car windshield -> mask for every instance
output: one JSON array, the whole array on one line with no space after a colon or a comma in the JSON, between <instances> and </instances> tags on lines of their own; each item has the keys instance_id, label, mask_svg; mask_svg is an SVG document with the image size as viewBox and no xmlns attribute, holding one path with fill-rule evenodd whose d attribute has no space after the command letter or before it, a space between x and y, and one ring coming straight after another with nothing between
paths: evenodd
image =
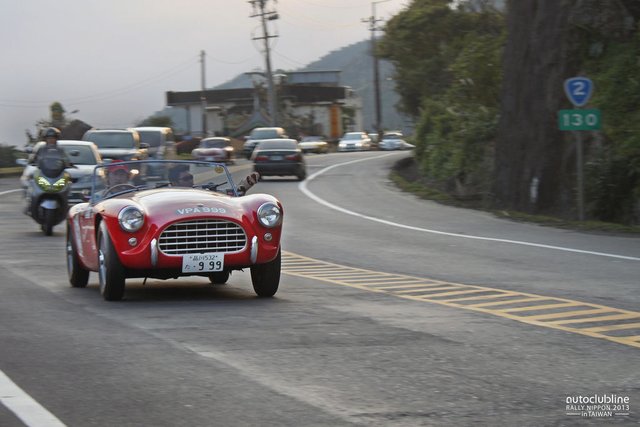
<instances>
[{"instance_id":1,"label":"car windshield","mask_svg":"<svg viewBox=\"0 0 640 427\"><path fill-rule=\"evenodd\" d=\"M151 147L157 147L161 145L162 140L161 136L162 136L160 132L154 131L138 131L140 138L140 142L148 144Z\"/></svg>"},{"instance_id":2,"label":"car windshield","mask_svg":"<svg viewBox=\"0 0 640 427\"><path fill-rule=\"evenodd\" d=\"M291 140L273 140L269 141L263 141L258 145L257 150L270 150L279 149L296 150L297 146L296 142Z\"/></svg>"},{"instance_id":3,"label":"car windshield","mask_svg":"<svg viewBox=\"0 0 640 427\"><path fill-rule=\"evenodd\" d=\"M178 188L185 189L192 188L216 192L233 196L238 195L235 185L229 172L225 165L211 162L151 160L143 161L113 162L96 167L93 173L92 197L91 202L96 203L102 200L126 193L164 188Z\"/></svg>"},{"instance_id":4,"label":"car windshield","mask_svg":"<svg viewBox=\"0 0 640 427\"><path fill-rule=\"evenodd\" d=\"M363 138L363 134L359 133L348 133L344 135L343 139L348 140L359 140Z\"/></svg>"},{"instance_id":5,"label":"car windshield","mask_svg":"<svg viewBox=\"0 0 640 427\"><path fill-rule=\"evenodd\" d=\"M396 133L390 133L384 135L383 139L398 139L402 138L402 134Z\"/></svg>"},{"instance_id":6,"label":"car windshield","mask_svg":"<svg viewBox=\"0 0 640 427\"><path fill-rule=\"evenodd\" d=\"M133 135L127 132L92 132L84 139L95 143L98 148L103 149L115 148L130 149L135 147L135 143Z\"/></svg>"},{"instance_id":7,"label":"car windshield","mask_svg":"<svg viewBox=\"0 0 640 427\"><path fill-rule=\"evenodd\" d=\"M251 132L250 137L250 139L265 139L278 138L281 136L278 131L277 129L255 129Z\"/></svg>"},{"instance_id":8,"label":"car windshield","mask_svg":"<svg viewBox=\"0 0 640 427\"><path fill-rule=\"evenodd\" d=\"M65 152L69 158L71 162L75 165L95 165L98 163L94 152L89 146L83 145L61 145L61 147Z\"/></svg>"},{"instance_id":9,"label":"car windshield","mask_svg":"<svg viewBox=\"0 0 640 427\"><path fill-rule=\"evenodd\" d=\"M200 146L202 148L223 148L227 146L227 142L224 140L205 140L201 141Z\"/></svg>"}]
</instances>

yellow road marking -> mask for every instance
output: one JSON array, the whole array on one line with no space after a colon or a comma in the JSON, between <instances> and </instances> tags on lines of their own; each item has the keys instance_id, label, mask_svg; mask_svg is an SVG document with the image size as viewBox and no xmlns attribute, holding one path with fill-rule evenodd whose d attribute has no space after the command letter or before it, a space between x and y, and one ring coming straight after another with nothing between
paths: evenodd
<instances>
[{"instance_id":1,"label":"yellow road marking","mask_svg":"<svg viewBox=\"0 0 640 427\"><path fill-rule=\"evenodd\" d=\"M640 318L640 312L636 312L599 305L559 298L473 285L467 285L426 278L355 268L313 259L288 252L283 252L283 273L291 275L388 295L420 302L429 302L453 308L475 311L541 327L554 329L610 341L640 349L640 335L620 336L606 335L607 331L623 331L627 329L640 329L640 323L615 324L589 328L571 327L572 323L598 322L598 317L581 317L585 315L607 313L602 317L616 316L610 321ZM527 311L543 310L551 308L569 308L564 312L526 315ZM467 294L475 292L491 292L491 295L468 296L460 298L437 299L451 295ZM549 321L552 319L561 319L566 317L580 317L583 322L568 322L564 320ZM528 304L521 307L499 308L511 304ZM585 310L575 310L583 306ZM486 302L473 303L477 300ZM548 302L540 304L540 300ZM433 293L438 290L446 291Z\"/></svg>"},{"instance_id":2,"label":"yellow road marking","mask_svg":"<svg viewBox=\"0 0 640 427\"><path fill-rule=\"evenodd\" d=\"M448 286L430 287L426 287L422 289L416 289L402 290L395 292L399 294L406 293L412 293L416 292L429 291L429 292L433 291L448 290L460 288L462 286L453 286ZM423 296L430 296L433 294L428 293Z\"/></svg>"},{"instance_id":3,"label":"yellow road marking","mask_svg":"<svg viewBox=\"0 0 640 427\"><path fill-rule=\"evenodd\" d=\"M556 308L571 307L575 307L581 305L578 303L568 302L570 303L558 303L541 305L525 307L512 308L499 310L500 311L509 313L514 312L533 311L549 309Z\"/></svg>"},{"instance_id":4,"label":"yellow road marking","mask_svg":"<svg viewBox=\"0 0 640 427\"><path fill-rule=\"evenodd\" d=\"M544 320L549 319L557 318L576 317L585 315L590 314L599 314L608 312L612 311L609 309L597 308L599 309L584 310L580 310L565 312L554 313L528 316L528 319ZM560 321L555 322L549 322L552 323L563 323Z\"/></svg>"},{"instance_id":5,"label":"yellow road marking","mask_svg":"<svg viewBox=\"0 0 640 427\"><path fill-rule=\"evenodd\" d=\"M499 298L512 297L518 294L508 292L504 292L502 293L495 293L491 295L484 295L467 297L450 299L442 300L444 302L451 303L461 301L481 300ZM500 292L497 290L490 290L488 289L484 292Z\"/></svg>"},{"instance_id":6,"label":"yellow road marking","mask_svg":"<svg viewBox=\"0 0 640 427\"><path fill-rule=\"evenodd\" d=\"M573 319L556 321L550 322L556 324L567 324L584 323L604 321L615 320L620 320L627 319L636 318L640 317L640 315L634 314L617 314L615 315L604 316L598 317L593 317L577 319Z\"/></svg>"},{"instance_id":7,"label":"yellow road marking","mask_svg":"<svg viewBox=\"0 0 640 427\"><path fill-rule=\"evenodd\" d=\"M525 297L527 298L522 298L504 301L489 302L485 303L477 304L471 304L468 306L476 308L481 308L490 306L503 305L507 305L515 303L519 303L530 302L541 300L547 300L550 298L544 297ZM521 294L515 294L518 295L523 295Z\"/></svg>"},{"instance_id":8,"label":"yellow road marking","mask_svg":"<svg viewBox=\"0 0 640 427\"><path fill-rule=\"evenodd\" d=\"M585 331L592 332L601 332L619 330L640 328L640 323L631 323L627 324L612 325L597 327L584 329Z\"/></svg>"},{"instance_id":9,"label":"yellow road marking","mask_svg":"<svg viewBox=\"0 0 640 427\"><path fill-rule=\"evenodd\" d=\"M453 295L467 294L472 293L486 292L486 290L482 289L472 289L470 290L465 290L448 292L433 294L425 295L425 298L441 297Z\"/></svg>"},{"instance_id":10,"label":"yellow road marking","mask_svg":"<svg viewBox=\"0 0 640 427\"><path fill-rule=\"evenodd\" d=\"M399 284L391 286L377 286L376 289L381 290L403 289L408 288L423 288L431 286L438 286L441 284L433 284L429 285L428 283L416 283L414 284Z\"/></svg>"}]
</instances>

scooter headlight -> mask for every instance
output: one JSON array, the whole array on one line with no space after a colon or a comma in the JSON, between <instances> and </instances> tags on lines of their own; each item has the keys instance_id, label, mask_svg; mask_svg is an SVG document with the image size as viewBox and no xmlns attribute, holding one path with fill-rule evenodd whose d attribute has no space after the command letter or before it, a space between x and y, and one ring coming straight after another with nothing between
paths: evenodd
<instances>
[{"instance_id":1,"label":"scooter headlight","mask_svg":"<svg viewBox=\"0 0 640 427\"><path fill-rule=\"evenodd\" d=\"M131 232L136 232L143 226L144 222L144 215L141 210L134 206L129 206L122 209L118 215L118 219L120 226L124 231Z\"/></svg>"},{"instance_id":2,"label":"scooter headlight","mask_svg":"<svg viewBox=\"0 0 640 427\"><path fill-rule=\"evenodd\" d=\"M259 207L257 213L257 217L260 223L264 226L268 228L272 228L277 226L281 224L282 214L280 208L274 203L269 202L265 203Z\"/></svg>"},{"instance_id":3,"label":"scooter headlight","mask_svg":"<svg viewBox=\"0 0 640 427\"><path fill-rule=\"evenodd\" d=\"M48 180L44 177L42 176L38 176L35 180L37 185L44 191L49 191L51 187L51 185Z\"/></svg>"},{"instance_id":4,"label":"scooter headlight","mask_svg":"<svg viewBox=\"0 0 640 427\"><path fill-rule=\"evenodd\" d=\"M60 191L64 190L68 182L68 178L66 176L59 179L54 183L52 184L53 190L57 192Z\"/></svg>"}]
</instances>

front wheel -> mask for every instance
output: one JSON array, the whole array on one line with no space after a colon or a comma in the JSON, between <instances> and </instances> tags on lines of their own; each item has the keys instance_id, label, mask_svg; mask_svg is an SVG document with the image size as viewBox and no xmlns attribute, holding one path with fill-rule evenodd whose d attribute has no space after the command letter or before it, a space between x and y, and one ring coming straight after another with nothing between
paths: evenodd
<instances>
[{"instance_id":1,"label":"front wheel","mask_svg":"<svg viewBox=\"0 0 640 427\"><path fill-rule=\"evenodd\" d=\"M211 283L219 285L224 284L228 281L230 275L230 271L222 271L218 272L210 273L209 278Z\"/></svg>"},{"instance_id":2,"label":"front wheel","mask_svg":"<svg viewBox=\"0 0 640 427\"><path fill-rule=\"evenodd\" d=\"M53 209L43 209L43 222L41 226L43 233L47 236L51 236L53 228L55 224L55 219L56 211Z\"/></svg>"},{"instance_id":3,"label":"front wheel","mask_svg":"<svg viewBox=\"0 0 640 427\"><path fill-rule=\"evenodd\" d=\"M124 269L118 257L105 225L104 221L100 226L99 239L99 278L100 292L104 299L108 301L117 301L123 299L125 284L125 274Z\"/></svg>"},{"instance_id":4,"label":"front wheel","mask_svg":"<svg viewBox=\"0 0 640 427\"><path fill-rule=\"evenodd\" d=\"M278 291L281 269L281 251L279 250L275 259L267 263L255 265L251 267L251 275L253 288L257 295L261 297L271 297Z\"/></svg>"},{"instance_id":5,"label":"front wheel","mask_svg":"<svg viewBox=\"0 0 640 427\"><path fill-rule=\"evenodd\" d=\"M87 286L89 274L88 270L82 267L78 259L77 251L76 251L71 228L67 226L67 240L66 245L67 265L69 281L72 287L79 288L83 288Z\"/></svg>"}]
</instances>

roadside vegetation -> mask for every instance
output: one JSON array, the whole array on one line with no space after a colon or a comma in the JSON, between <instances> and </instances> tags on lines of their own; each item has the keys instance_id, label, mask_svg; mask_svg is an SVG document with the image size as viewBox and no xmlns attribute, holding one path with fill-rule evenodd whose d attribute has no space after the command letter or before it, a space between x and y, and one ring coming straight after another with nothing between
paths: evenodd
<instances>
[{"instance_id":1,"label":"roadside vegetation","mask_svg":"<svg viewBox=\"0 0 640 427\"><path fill-rule=\"evenodd\" d=\"M494 209L486 205L482 199L470 197L465 198L441 191L431 186L425 176L418 171L418 167L415 163L415 159L406 158L397 163L389 178L401 190L413 194L421 199L433 201L447 205L463 208L483 210L491 213L499 217L516 221L529 222L552 227L584 231L629 234L640 234L640 225L627 225L610 222L593 220L585 221L577 221L558 217L529 214L517 211Z\"/></svg>"},{"instance_id":2,"label":"roadside vegetation","mask_svg":"<svg viewBox=\"0 0 640 427\"><path fill-rule=\"evenodd\" d=\"M427 185L442 198L446 196L454 200L471 200L481 208L555 218L564 223L576 217L576 165L573 135L558 130L556 114L559 109L571 107L562 90L562 80L575 75L586 75L594 82L595 90L589 108L600 108L604 124L600 132L585 132L586 219L630 226L640 224L640 82L640 51L639 10L626 1L604 4L600 2L543 2L537 7L528 2L509 2L512 12L497 9L491 1L457 2L455 9L448 0L413 1L405 10L387 22L384 36L378 45L377 56L395 63L397 90L401 97L399 108L415 120L415 159L419 172L420 186ZM543 44L556 54L525 54L543 49ZM536 185L535 197L530 193L533 181ZM552 39L553 34L567 34L560 39ZM538 22L539 28L526 27Z\"/></svg>"}]
</instances>

